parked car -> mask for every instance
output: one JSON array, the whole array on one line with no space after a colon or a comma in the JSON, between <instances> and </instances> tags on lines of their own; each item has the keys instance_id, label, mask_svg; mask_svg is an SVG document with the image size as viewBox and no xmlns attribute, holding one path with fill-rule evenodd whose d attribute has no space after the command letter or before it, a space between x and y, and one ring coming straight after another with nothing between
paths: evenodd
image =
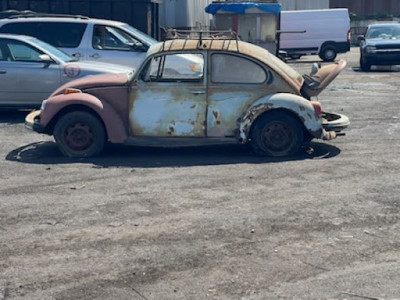
<instances>
[{"instance_id":1,"label":"parked car","mask_svg":"<svg viewBox=\"0 0 400 300\"><path fill-rule=\"evenodd\" d=\"M396 23L380 23L374 24L368 26L365 36L359 36L360 44L360 67L362 71L370 71L372 65L396 65L400 64L400 24Z\"/></svg>"},{"instance_id":2,"label":"parked car","mask_svg":"<svg viewBox=\"0 0 400 300\"><path fill-rule=\"evenodd\" d=\"M134 68L138 67L145 57L149 47L158 41L140 31L125 23L116 21L90 18L82 16L42 16L38 14L14 16L0 20L0 33L9 33L27 35L35 37L48 43L81 60L87 60L104 62L124 65Z\"/></svg>"},{"instance_id":3,"label":"parked car","mask_svg":"<svg viewBox=\"0 0 400 300\"><path fill-rule=\"evenodd\" d=\"M226 143L241 144L250 143L255 152L262 155L281 156L294 154L313 138L328 140L335 138L349 123L347 116L323 112L319 101L310 101L311 97L318 95L337 75L347 64L343 60L319 69L315 65L311 74L303 76L263 48L242 41L217 38L213 32L214 38L186 39L175 39L153 45L149 50L146 58L132 79L125 74L100 75L88 77L71 82L56 90L42 105L41 110L30 113L26 118L26 126L37 132L53 135L62 153L71 157L87 157L99 154L106 142L151 146L173 146L217 144ZM166 69L174 70L173 57L182 54L196 55L204 64L190 66L190 72L180 73L180 71L164 73Z\"/></svg>"},{"instance_id":4,"label":"parked car","mask_svg":"<svg viewBox=\"0 0 400 300\"><path fill-rule=\"evenodd\" d=\"M289 11L281 11L280 42L280 50L285 52L288 57L295 58L299 58L304 55L311 54L318 54L323 61L333 61L336 57L338 53L344 53L350 51L350 19L348 11L345 7L340 9L303 10Z\"/></svg>"},{"instance_id":5,"label":"parked car","mask_svg":"<svg viewBox=\"0 0 400 300\"><path fill-rule=\"evenodd\" d=\"M72 57L58 49L50 45L35 38L26 36L6 34L0 34L0 107L27 108L33 107L38 108L44 99L48 98L51 93L63 84L72 80L89 75L104 73L119 73L124 72L132 76L133 72L131 68L111 64L88 62L78 62Z\"/></svg>"},{"instance_id":6,"label":"parked car","mask_svg":"<svg viewBox=\"0 0 400 300\"><path fill-rule=\"evenodd\" d=\"M14 16L4 19L0 19L0 33L9 33L27 35L35 37L48 43L58 48L81 61L87 61L102 62L122 65L136 69L146 57L146 53L149 47L158 41L140 31L125 23L116 21L90 18L83 16L69 16L65 15L49 16L34 13ZM176 66L185 69L189 63L197 64L201 63L195 56L185 55L179 55L173 58Z\"/></svg>"}]
</instances>

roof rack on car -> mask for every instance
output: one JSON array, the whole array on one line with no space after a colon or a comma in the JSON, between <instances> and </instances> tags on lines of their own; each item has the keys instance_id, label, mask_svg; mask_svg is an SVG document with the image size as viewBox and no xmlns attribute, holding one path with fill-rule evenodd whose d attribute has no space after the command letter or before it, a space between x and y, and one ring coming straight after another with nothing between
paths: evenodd
<instances>
[{"instance_id":1,"label":"roof rack on car","mask_svg":"<svg viewBox=\"0 0 400 300\"><path fill-rule=\"evenodd\" d=\"M223 41L222 48L229 48L232 42L236 43L237 52L239 49L239 38L236 32L231 30L227 31L219 31L197 30L179 30L171 28L163 28L166 34L164 43L163 44L163 50L165 50L165 41L170 40L175 40L180 39L185 41L182 48L185 48L185 45L188 40L198 40L197 48L202 49L204 44L202 43L205 41L211 41L209 46L210 48L215 40ZM173 45L173 41L170 45L170 49Z\"/></svg>"},{"instance_id":2,"label":"roof rack on car","mask_svg":"<svg viewBox=\"0 0 400 300\"><path fill-rule=\"evenodd\" d=\"M34 18L47 17L66 18L87 19L85 20L89 19L89 17L81 15L76 15L62 14L42 13L30 12L28 13L24 13L12 15L8 17L8 19L27 18Z\"/></svg>"}]
</instances>

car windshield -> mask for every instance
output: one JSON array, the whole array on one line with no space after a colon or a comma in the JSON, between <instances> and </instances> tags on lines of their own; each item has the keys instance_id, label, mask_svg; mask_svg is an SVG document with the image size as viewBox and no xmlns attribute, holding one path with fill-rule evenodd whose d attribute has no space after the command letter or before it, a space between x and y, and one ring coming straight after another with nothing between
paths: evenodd
<instances>
[{"instance_id":1,"label":"car windshield","mask_svg":"<svg viewBox=\"0 0 400 300\"><path fill-rule=\"evenodd\" d=\"M123 24L122 27L123 28L130 33L135 37L148 46L150 46L156 43L158 43L159 42L146 34L138 30L127 24Z\"/></svg>"},{"instance_id":2,"label":"car windshield","mask_svg":"<svg viewBox=\"0 0 400 300\"><path fill-rule=\"evenodd\" d=\"M65 62L77 61L78 60L74 58L68 54L63 51L48 44L40 40L36 39L34 41L35 44L53 56Z\"/></svg>"},{"instance_id":3,"label":"car windshield","mask_svg":"<svg viewBox=\"0 0 400 300\"><path fill-rule=\"evenodd\" d=\"M367 40L368 39L400 39L400 25L395 25L391 26L374 26L370 27L366 35Z\"/></svg>"}]
</instances>

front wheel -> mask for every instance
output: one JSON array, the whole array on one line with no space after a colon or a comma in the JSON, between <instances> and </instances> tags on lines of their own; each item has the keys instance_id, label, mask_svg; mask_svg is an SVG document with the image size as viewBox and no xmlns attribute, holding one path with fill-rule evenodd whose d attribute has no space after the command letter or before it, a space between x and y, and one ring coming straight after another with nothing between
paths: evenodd
<instances>
[{"instance_id":1,"label":"front wheel","mask_svg":"<svg viewBox=\"0 0 400 300\"><path fill-rule=\"evenodd\" d=\"M65 156L76 158L89 157L98 155L104 147L106 136L104 127L101 121L96 117L90 113L83 111L75 111L63 115L56 123L53 134L58 147Z\"/></svg>"},{"instance_id":2,"label":"front wheel","mask_svg":"<svg viewBox=\"0 0 400 300\"><path fill-rule=\"evenodd\" d=\"M360 69L365 72L369 72L371 69L371 63L370 65L367 61L366 62L362 56L360 58Z\"/></svg>"},{"instance_id":3,"label":"front wheel","mask_svg":"<svg viewBox=\"0 0 400 300\"><path fill-rule=\"evenodd\" d=\"M336 51L335 47L331 46L326 46L324 47L323 47L319 54L320 58L324 61L328 61L329 62L334 61L337 55L337 51Z\"/></svg>"},{"instance_id":4,"label":"front wheel","mask_svg":"<svg viewBox=\"0 0 400 300\"><path fill-rule=\"evenodd\" d=\"M278 112L270 112L260 117L253 126L251 133L251 145L253 150L256 154L265 156L265 155L278 157L292 155L298 152L302 144L304 139L303 126L296 118L286 113Z\"/></svg>"}]
</instances>

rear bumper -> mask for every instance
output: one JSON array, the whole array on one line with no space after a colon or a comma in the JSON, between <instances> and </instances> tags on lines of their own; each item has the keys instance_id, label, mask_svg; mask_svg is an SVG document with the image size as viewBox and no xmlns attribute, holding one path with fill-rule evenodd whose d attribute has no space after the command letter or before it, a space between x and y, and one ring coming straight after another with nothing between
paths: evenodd
<instances>
[{"instance_id":1,"label":"rear bumper","mask_svg":"<svg viewBox=\"0 0 400 300\"><path fill-rule=\"evenodd\" d=\"M41 111L39 110L35 111L34 111L28 114L25 119L25 127L29 129L39 133L45 133L43 125L40 122L40 115Z\"/></svg>"},{"instance_id":2,"label":"rear bumper","mask_svg":"<svg viewBox=\"0 0 400 300\"><path fill-rule=\"evenodd\" d=\"M350 122L348 117L344 115L332 113L328 113L324 112L322 117L323 117L322 123L323 127L326 132L336 132L335 136L350 125Z\"/></svg>"},{"instance_id":3,"label":"rear bumper","mask_svg":"<svg viewBox=\"0 0 400 300\"><path fill-rule=\"evenodd\" d=\"M340 53L345 53L349 51L350 51L350 42L346 42L348 41L344 42L339 42L335 43L335 47L337 52Z\"/></svg>"}]
</instances>

